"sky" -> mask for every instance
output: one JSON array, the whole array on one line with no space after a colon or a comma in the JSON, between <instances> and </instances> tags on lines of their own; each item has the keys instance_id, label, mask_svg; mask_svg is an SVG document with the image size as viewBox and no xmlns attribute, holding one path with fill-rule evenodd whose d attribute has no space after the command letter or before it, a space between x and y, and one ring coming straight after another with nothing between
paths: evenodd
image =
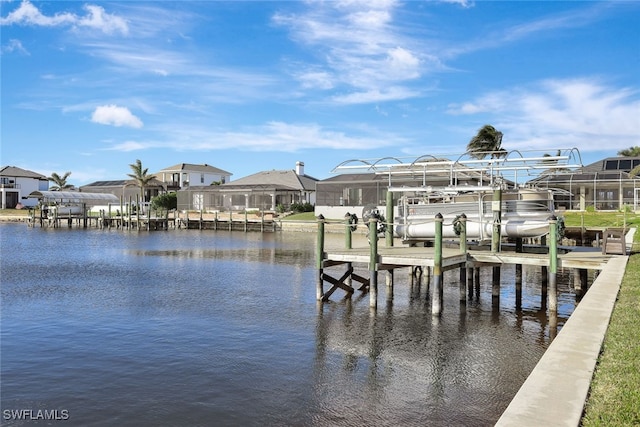
<instances>
[{"instance_id":1,"label":"sky","mask_svg":"<svg viewBox=\"0 0 640 427\"><path fill-rule=\"evenodd\" d=\"M640 144L640 1L405 1L383 0L289 1L0 1L1 119L0 163L48 175L70 171L69 183L79 186L98 180L124 179L137 159L152 173L179 163L206 163L232 173L232 181L265 170L294 169L297 161L305 162L305 173L319 179L329 178L337 165L352 159L400 158L405 163L425 154L457 158L480 127L489 123L503 133L503 149L553 153L577 147L584 165Z\"/></svg>"}]
</instances>

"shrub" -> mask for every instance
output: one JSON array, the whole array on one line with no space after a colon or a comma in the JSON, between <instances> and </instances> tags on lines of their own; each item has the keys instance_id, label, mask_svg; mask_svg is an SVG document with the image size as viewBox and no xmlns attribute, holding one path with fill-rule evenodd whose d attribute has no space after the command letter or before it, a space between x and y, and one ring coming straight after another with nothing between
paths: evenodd
<instances>
[{"instance_id":1,"label":"shrub","mask_svg":"<svg viewBox=\"0 0 640 427\"><path fill-rule=\"evenodd\" d=\"M170 193L164 194L152 198L151 205L153 209L163 209L168 210L177 209L177 194L174 192Z\"/></svg>"}]
</instances>

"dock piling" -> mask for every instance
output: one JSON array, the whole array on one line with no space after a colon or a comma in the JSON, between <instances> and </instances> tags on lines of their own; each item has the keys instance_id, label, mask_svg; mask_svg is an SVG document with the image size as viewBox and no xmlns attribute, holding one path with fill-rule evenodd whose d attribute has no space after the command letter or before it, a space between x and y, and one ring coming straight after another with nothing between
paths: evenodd
<instances>
[{"instance_id":1,"label":"dock piling","mask_svg":"<svg viewBox=\"0 0 640 427\"><path fill-rule=\"evenodd\" d=\"M554 313L557 312L557 219L554 215L549 218L549 260L548 285L549 289L548 298L549 299L548 304L549 311Z\"/></svg>"},{"instance_id":2,"label":"dock piling","mask_svg":"<svg viewBox=\"0 0 640 427\"><path fill-rule=\"evenodd\" d=\"M467 285L467 269L466 264L460 267L459 300L466 303ZM460 241L460 252L463 254L467 254L466 228L467 218L464 212L460 217L460 226L461 226L459 239Z\"/></svg>"},{"instance_id":3,"label":"dock piling","mask_svg":"<svg viewBox=\"0 0 640 427\"><path fill-rule=\"evenodd\" d=\"M393 194L391 191L387 191L386 202L386 218L387 224L385 233L386 243L386 247L393 247L394 243L393 236Z\"/></svg>"},{"instance_id":4,"label":"dock piling","mask_svg":"<svg viewBox=\"0 0 640 427\"><path fill-rule=\"evenodd\" d=\"M442 311L443 293L443 281L442 258L442 236L443 216L439 212L435 217L435 236L434 249L435 247L434 256L433 279L432 298L432 315L440 315Z\"/></svg>"},{"instance_id":5,"label":"dock piling","mask_svg":"<svg viewBox=\"0 0 640 427\"><path fill-rule=\"evenodd\" d=\"M369 218L369 234L370 256L369 264L370 278L369 288L370 296L370 308L377 308L377 302L378 280L377 273L378 245L377 218Z\"/></svg>"},{"instance_id":6,"label":"dock piling","mask_svg":"<svg viewBox=\"0 0 640 427\"><path fill-rule=\"evenodd\" d=\"M316 283L316 296L318 301L322 301L323 297L323 271L324 249L324 225L325 221L324 217L321 213L317 218L318 231L317 232L316 259L317 276Z\"/></svg>"}]
</instances>

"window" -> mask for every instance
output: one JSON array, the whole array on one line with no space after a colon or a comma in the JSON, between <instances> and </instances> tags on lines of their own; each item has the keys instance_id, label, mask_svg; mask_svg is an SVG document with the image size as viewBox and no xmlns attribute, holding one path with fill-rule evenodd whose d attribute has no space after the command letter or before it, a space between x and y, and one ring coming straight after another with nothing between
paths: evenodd
<instances>
[{"instance_id":1,"label":"window","mask_svg":"<svg viewBox=\"0 0 640 427\"><path fill-rule=\"evenodd\" d=\"M204 173L201 173L200 176L200 183L203 184L204 184L205 180L205 178Z\"/></svg>"},{"instance_id":2,"label":"window","mask_svg":"<svg viewBox=\"0 0 640 427\"><path fill-rule=\"evenodd\" d=\"M605 170L617 170L618 168L618 161L616 160L607 160L605 164Z\"/></svg>"},{"instance_id":3,"label":"window","mask_svg":"<svg viewBox=\"0 0 640 427\"><path fill-rule=\"evenodd\" d=\"M631 168L631 163L632 165L631 159L625 159L619 161L619 169L622 170L630 170Z\"/></svg>"}]
</instances>

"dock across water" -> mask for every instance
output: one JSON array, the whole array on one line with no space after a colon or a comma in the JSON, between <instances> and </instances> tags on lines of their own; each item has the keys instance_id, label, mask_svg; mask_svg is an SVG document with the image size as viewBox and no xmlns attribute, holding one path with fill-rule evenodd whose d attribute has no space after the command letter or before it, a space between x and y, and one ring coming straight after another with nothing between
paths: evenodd
<instances>
[{"instance_id":1,"label":"dock across water","mask_svg":"<svg viewBox=\"0 0 640 427\"><path fill-rule=\"evenodd\" d=\"M522 241L516 243L514 251L495 251L468 244L463 232L455 247L444 247L441 234L436 236L433 246L394 246L393 240L386 239L386 244L379 247L375 224L369 225L368 247L352 247L349 223L345 224L345 247L326 249L324 245L324 218L318 220L317 256L316 260L317 274L317 300L328 301L332 294L340 289L349 297L356 291L369 292L371 308L377 307L378 274L384 272L387 285L393 288L395 270L406 268L412 280L427 280L434 285L431 293L432 315L440 315L443 306L442 275L444 271L455 269L460 270L460 301L465 302L468 296L472 296L475 289L479 289L479 269L484 266L493 268L492 296L500 297L500 267L509 264L516 265L515 289L517 309L522 299L522 265L538 266L542 269L541 297L543 306L549 308L550 313L557 313L557 290L556 277L558 268L574 269L576 291L581 294L587 290L587 270L601 271L615 255L604 254L598 249L587 251L571 250L565 247L558 247L555 222L551 218L549 245L544 247L538 246L535 251L522 245ZM369 270L369 277L364 277L353 272L357 264ZM332 285L325 290L325 281ZM354 281L360 284L355 288Z\"/></svg>"}]
</instances>

